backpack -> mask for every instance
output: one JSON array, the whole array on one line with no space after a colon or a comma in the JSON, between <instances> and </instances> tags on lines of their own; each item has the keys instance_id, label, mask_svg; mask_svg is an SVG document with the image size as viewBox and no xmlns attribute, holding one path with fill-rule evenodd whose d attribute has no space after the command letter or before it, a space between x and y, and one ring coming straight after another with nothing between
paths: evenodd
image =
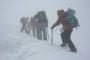
<instances>
[{"instance_id":1,"label":"backpack","mask_svg":"<svg viewBox=\"0 0 90 60\"><path fill-rule=\"evenodd\" d=\"M65 12L65 22L72 26L72 28L75 28L80 27L80 26L76 17L75 16L75 11L74 10L69 8L68 11Z\"/></svg>"},{"instance_id":2,"label":"backpack","mask_svg":"<svg viewBox=\"0 0 90 60\"><path fill-rule=\"evenodd\" d=\"M45 25L47 28L48 26L48 21L45 11L40 11L36 14L35 18L38 18L37 22L40 24Z\"/></svg>"}]
</instances>

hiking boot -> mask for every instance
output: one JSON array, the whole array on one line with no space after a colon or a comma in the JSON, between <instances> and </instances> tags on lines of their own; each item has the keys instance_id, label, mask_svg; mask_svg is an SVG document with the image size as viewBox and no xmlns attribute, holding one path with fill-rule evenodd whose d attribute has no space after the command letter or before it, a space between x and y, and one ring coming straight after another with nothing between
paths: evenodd
<instances>
[{"instance_id":1,"label":"hiking boot","mask_svg":"<svg viewBox=\"0 0 90 60\"><path fill-rule=\"evenodd\" d=\"M69 51L73 52L77 52L77 50L72 49Z\"/></svg>"},{"instance_id":2,"label":"hiking boot","mask_svg":"<svg viewBox=\"0 0 90 60\"><path fill-rule=\"evenodd\" d=\"M60 47L64 47L68 46L64 43L60 45L62 46Z\"/></svg>"}]
</instances>

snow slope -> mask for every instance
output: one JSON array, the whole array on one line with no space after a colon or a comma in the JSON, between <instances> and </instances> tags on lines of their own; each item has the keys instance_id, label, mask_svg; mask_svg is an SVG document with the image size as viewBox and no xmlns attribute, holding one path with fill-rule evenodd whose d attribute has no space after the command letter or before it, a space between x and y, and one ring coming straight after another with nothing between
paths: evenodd
<instances>
[{"instance_id":1,"label":"snow slope","mask_svg":"<svg viewBox=\"0 0 90 60\"><path fill-rule=\"evenodd\" d=\"M89 25L90 25L89 21L90 15L89 0L52 0L41 0L35 1L37 0L0 0L0 60L90 60L90 46L89 48L90 42L90 35L89 33L90 29ZM66 10L67 10L69 6L77 11L77 13L76 15L81 25L79 29L75 30L74 31L72 34L72 41L73 41L75 45L78 50L78 53L74 53L67 51L69 50L68 48L64 48L60 47L61 41L60 33L59 29L62 28L59 26L52 31L54 31L53 34L54 45L52 47L51 42L51 32L50 28L52 24L56 21L57 17L56 11L58 10L56 9L62 9L62 8ZM44 10L46 11L49 23L48 32L49 34L48 41L41 40L37 40L36 37L33 37L32 34L28 35L23 32L24 33L20 33L20 30L21 26L20 21L19 21L22 16L28 16L30 17L37 13L40 10Z\"/></svg>"},{"instance_id":2,"label":"snow slope","mask_svg":"<svg viewBox=\"0 0 90 60\"><path fill-rule=\"evenodd\" d=\"M50 43L50 41L37 40L36 38L31 35L28 35L24 33L16 32L14 33L10 33L6 35L8 36L2 36L0 39L0 60L61 60L59 59L66 60L85 60L86 58L83 52L81 52L81 51L77 53L73 53L68 51L68 47L67 49L65 48L61 48L59 45L55 44L52 46Z\"/></svg>"}]
</instances>

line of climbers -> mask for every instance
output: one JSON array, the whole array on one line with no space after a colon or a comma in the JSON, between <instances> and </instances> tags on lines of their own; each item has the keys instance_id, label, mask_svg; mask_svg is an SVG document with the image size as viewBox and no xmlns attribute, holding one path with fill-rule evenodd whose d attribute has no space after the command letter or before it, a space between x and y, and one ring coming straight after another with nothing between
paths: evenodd
<instances>
[{"instance_id":1,"label":"line of climbers","mask_svg":"<svg viewBox=\"0 0 90 60\"><path fill-rule=\"evenodd\" d=\"M71 50L69 51L76 52L77 52L77 50L74 45L72 41L71 40L71 34L73 30L73 28L75 28L80 27L80 26L77 19L75 15L76 11L74 9L68 8L68 10L66 11L62 10L64 9L58 10L57 11L58 18L56 23L52 25L54 26L51 27L51 30L55 27L61 24L63 26L61 30L60 28L61 33L62 31L61 36L62 42L61 46L64 47L62 46L67 46L68 45ZM39 11L33 18L32 16L29 22L28 19L30 18L26 17L22 17L20 21L21 21L22 25L21 32L24 31L29 34L32 29L33 32L33 36L36 36L38 38L36 39L43 40L41 39L46 40L47 40L47 34L48 34L46 30L47 30L48 26L48 21L45 11Z\"/></svg>"},{"instance_id":2,"label":"line of climbers","mask_svg":"<svg viewBox=\"0 0 90 60\"><path fill-rule=\"evenodd\" d=\"M32 29L33 35L34 36L36 36L38 38L36 39L43 40L41 39L46 40L47 40L47 32L46 31L48 26L48 22L47 18L46 13L45 11L41 11L37 12L37 14L33 17L31 17L30 21L28 17L22 17L20 20L22 25L21 32L25 31L25 32L29 34ZM28 22L28 20L29 20L29 21Z\"/></svg>"}]
</instances>

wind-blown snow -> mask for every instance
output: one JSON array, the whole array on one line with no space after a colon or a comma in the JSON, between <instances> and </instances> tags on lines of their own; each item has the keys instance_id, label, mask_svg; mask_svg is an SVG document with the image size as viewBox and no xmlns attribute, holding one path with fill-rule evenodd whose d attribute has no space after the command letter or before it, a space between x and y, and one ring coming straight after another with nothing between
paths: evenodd
<instances>
[{"instance_id":1,"label":"wind-blown snow","mask_svg":"<svg viewBox=\"0 0 90 60\"><path fill-rule=\"evenodd\" d=\"M89 60L90 58L90 49L89 44L90 46L90 36L89 38L90 34L89 33L90 29L89 25L90 25L89 21L90 15L89 0L57 0L25 0L0 0L0 60ZM51 32L50 28L54 22L55 22L57 18L57 13L55 12L59 9L65 9L65 12L68 8L69 7L75 9L77 13L76 14L76 15L78 19L80 24L80 28L77 28L79 29L73 31L72 36L72 40L78 50L78 52L76 53L69 52L69 48L64 48L60 47L61 42L60 31L59 31L61 27L60 26L56 27L53 31L53 41L54 45L52 47L51 42ZM29 16L29 17L33 16L40 10L44 10L46 11L49 23L48 32L49 34L48 39L47 41L41 40L37 40L35 36L34 38L32 35L32 33L29 35L23 32L22 34L20 31L21 26L20 22L20 18L23 16Z\"/></svg>"}]
</instances>

